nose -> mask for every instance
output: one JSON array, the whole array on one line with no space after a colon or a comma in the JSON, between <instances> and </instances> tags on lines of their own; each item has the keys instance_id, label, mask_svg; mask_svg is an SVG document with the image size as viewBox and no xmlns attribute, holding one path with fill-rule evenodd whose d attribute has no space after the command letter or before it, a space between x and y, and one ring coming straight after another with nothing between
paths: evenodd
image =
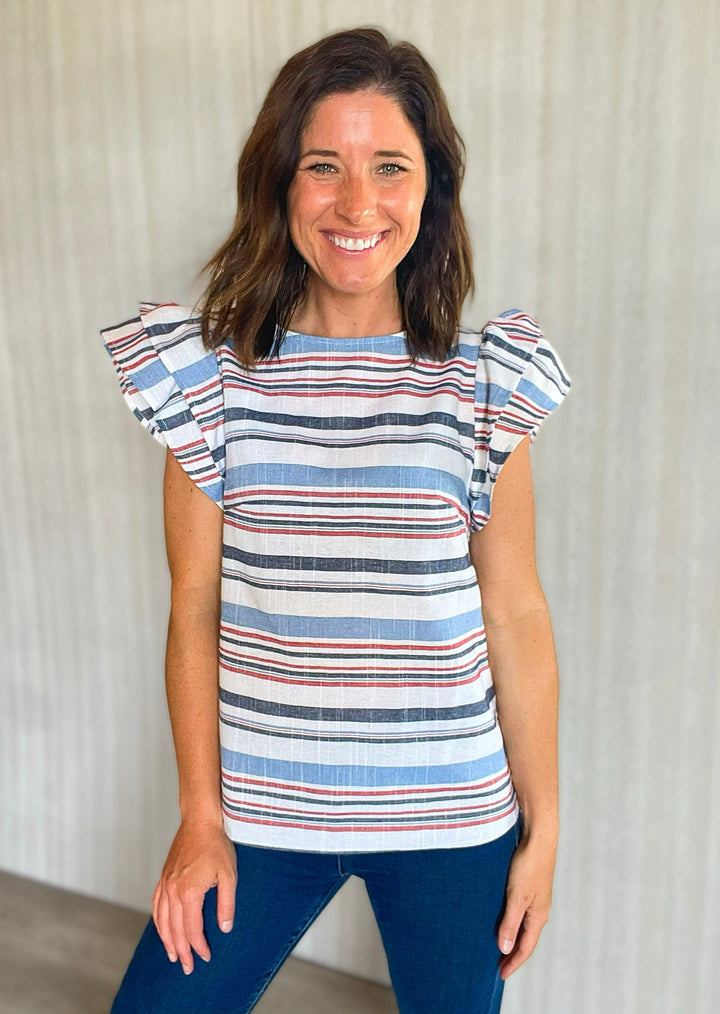
<instances>
[{"instance_id":1,"label":"nose","mask_svg":"<svg viewBox=\"0 0 720 1014\"><path fill-rule=\"evenodd\" d=\"M350 221L360 221L363 217L373 213L375 199L372 182L364 174L348 174L343 183L337 202L338 213Z\"/></svg>"}]
</instances>

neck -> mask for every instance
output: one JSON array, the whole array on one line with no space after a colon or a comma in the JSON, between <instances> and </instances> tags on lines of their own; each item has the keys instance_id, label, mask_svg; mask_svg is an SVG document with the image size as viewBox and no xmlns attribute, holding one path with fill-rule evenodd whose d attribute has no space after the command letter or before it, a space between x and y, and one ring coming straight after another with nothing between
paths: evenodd
<instances>
[{"instance_id":1,"label":"neck","mask_svg":"<svg viewBox=\"0 0 720 1014\"><path fill-rule=\"evenodd\" d=\"M334 290L324 293L319 291L308 279L308 287L302 300L297 306L292 316L289 329L301 333L321 335L327 337L362 337L376 335L393 334L403 329L401 308L394 282L392 292L377 292L365 293L360 296L356 294L340 293Z\"/></svg>"}]
</instances>

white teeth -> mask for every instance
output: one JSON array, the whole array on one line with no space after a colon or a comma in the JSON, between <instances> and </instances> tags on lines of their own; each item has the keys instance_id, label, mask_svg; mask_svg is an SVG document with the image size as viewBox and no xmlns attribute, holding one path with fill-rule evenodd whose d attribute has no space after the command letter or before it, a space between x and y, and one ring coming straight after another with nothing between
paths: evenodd
<instances>
[{"instance_id":1,"label":"white teeth","mask_svg":"<svg viewBox=\"0 0 720 1014\"><path fill-rule=\"evenodd\" d=\"M339 237L332 234L328 234L330 239L335 245L348 250L360 250L375 246L382 236L382 234L377 234L365 240L359 239L355 240L350 238Z\"/></svg>"}]
</instances>

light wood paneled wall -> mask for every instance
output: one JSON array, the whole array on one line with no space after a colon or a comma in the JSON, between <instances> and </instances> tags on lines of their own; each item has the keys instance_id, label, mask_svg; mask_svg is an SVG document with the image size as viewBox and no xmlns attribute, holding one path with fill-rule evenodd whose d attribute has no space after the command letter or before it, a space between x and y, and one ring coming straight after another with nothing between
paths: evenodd
<instances>
[{"instance_id":1,"label":"light wood paneled wall","mask_svg":"<svg viewBox=\"0 0 720 1014\"><path fill-rule=\"evenodd\" d=\"M573 377L572 395L533 447L540 573L553 616L561 679L561 838L551 918L531 959L508 980L503 1008L510 1014L712 1014L719 990L720 751L718 450L720 215L720 6L716 0L443 0L336 2L306 0L5 0L0 6L2 179L0 183L0 415L2 450L0 665L0 864L4 869L146 909L177 824L176 776L162 665L170 589L163 543L161 492L163 453L123 406L97 328L135 314L137 299L188 302L200 293L195 275L232 225L236 159L271 79L290 53L334 29L372 24L416 43L436 67L469 152L464 204L473 235L477 291L465 319L476 327L505 308L520 307L538 318ZM388 984L384 952L361 881L350 881L304 937L295 954Z\"/></svg>"}]
</instances>

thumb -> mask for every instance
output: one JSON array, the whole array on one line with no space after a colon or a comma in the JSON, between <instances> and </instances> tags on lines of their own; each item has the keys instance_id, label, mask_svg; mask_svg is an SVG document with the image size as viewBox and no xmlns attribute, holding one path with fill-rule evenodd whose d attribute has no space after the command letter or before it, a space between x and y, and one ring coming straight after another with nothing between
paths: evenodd
<instances>
[{"instance_id":1,"label":"thumb","mask_svg":"<svg viewBox=\"0 0 720 1014\"><path fill-rule=\"evenodd\" d=\"M222 931L228 933L232 930L233 926L235 910L235 883L233 878L223 877L221 876L218 881L217 902L217 917L219 926Z\"/></svg>"},{"instance_id":2,"label":"thumb","mask_svg":"<svg viewBox=\"0 0 720 1014\"><path fill-rule=\"evenodd\" d=\"M510 931L501 931L501 935L499 941L500 950L505 954L509 954L514 945L514 936L511 935Z\"/></svg>"},{"instance_id":3,"label":"thumb","mask_svg":"<svg viewBox=\"0 0 720 1014\"><path fill-rule=\"evenodd\" d=\"M502 920L498 933L498 945L501 951L505 954L510 953L515 945L516 940L522 920L525 912L513 910L507 910Z\"/></svg>"}]
</instances>

